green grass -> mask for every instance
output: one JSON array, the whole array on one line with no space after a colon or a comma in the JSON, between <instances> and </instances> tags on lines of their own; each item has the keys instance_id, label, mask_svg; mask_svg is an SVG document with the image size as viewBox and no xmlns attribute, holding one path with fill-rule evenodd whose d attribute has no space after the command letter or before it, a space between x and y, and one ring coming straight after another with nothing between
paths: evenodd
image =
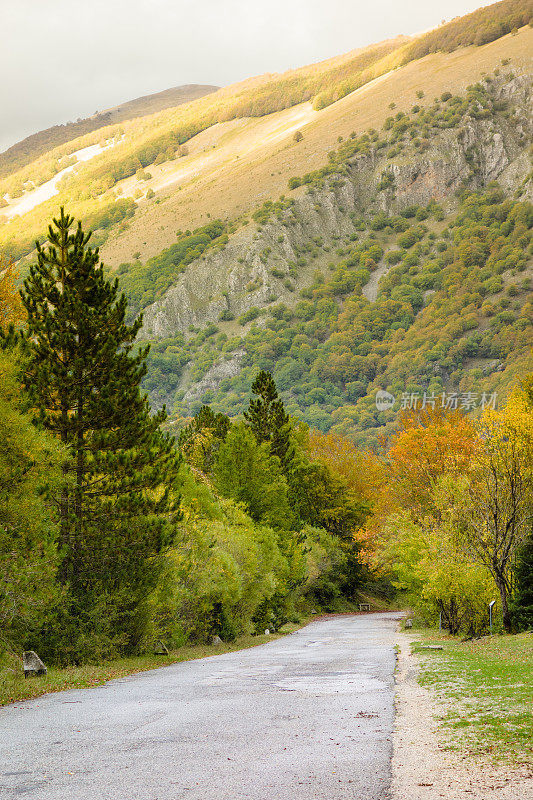
<instances>
[{"instance_id":1,"label":"green grass","mask_svg":"<svg viewBox=\"0 0 533 800\"><path fill-rule=\"evenodd\" d=\"M420 684L433 689L443 704L443 712L439 719L449 748L460 749L471 755L483 756L493 761L533 764L533 636L529 634L495 636L465 643L432 633L422 644L437 643L443 646L443 651L420 650L420 641L412 646L421 659Z\"/></svg>"},{"instance_id":2,"label":"green grass","mask_svg":"<svg viewBox=\"0 0 533 800\"><path fill-rule=\"evenodd\" d=\"M237 638L234 642L227 642L217 645L197 645L185 646L172 651L167 655L143 655L113 660L99 664L65 668L49 668L46 676L25 679L22 670L21 659L0 659L0 706L6 705L33 698L49 693L72 689L91 688L124 676L180 662L202 658L254 647L279 638L300 628L302 626L288 623L277 634L256 636L248 635Z\"/></svg>"}]
</instances>

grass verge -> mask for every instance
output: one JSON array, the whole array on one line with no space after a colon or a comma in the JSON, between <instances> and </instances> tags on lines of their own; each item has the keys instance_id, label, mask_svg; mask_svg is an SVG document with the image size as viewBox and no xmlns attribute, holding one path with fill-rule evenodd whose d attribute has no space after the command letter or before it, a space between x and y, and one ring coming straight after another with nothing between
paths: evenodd
<instances>
[{"instance_id":1,"label":"grass verge","mask_svg":"<svg viewBox=\"0 0 533 800\"><path fill-rule=\"evenodd\" d=\"M496 762L533 765L533 635L527 634L494 636L464 643L434 632L424 635L423 642L413 642L413 650L421 660L420 684L434 690L442 705L443 711L439 719L449 749L457 749L475 756L479 755ZM423 650L424 644L442 644L443 650Z\"/></svg>"},{"instance_id":2,"label":"grass verge","mask_svg":"<svg viewBox=\"0 0 533 800\"><path fill-rule=\"evenodd\" d=\"M167 655L143 655L118 659L94 665L90 664L77 667L59 668L49 668L47 675L24 679L20 659L13 659L10 664L0 663L0 706L38 697L44 694L72 689L91 688L105 683L110 680L175 663L228 653L257 646L295 631L303 626L289 623L276 634L255 636L249 635L239 637L234 641L216 645L200 645L185 646L172 651Z\"/></svg>"}]
</instances>

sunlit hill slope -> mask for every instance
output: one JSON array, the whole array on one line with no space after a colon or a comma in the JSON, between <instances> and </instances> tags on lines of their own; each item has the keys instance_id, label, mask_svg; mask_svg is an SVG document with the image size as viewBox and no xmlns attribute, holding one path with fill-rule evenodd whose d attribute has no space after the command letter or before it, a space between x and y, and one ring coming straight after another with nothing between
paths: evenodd
<instances>
[{"instance_id":1,"label":"sunlit hill slope","mask_svg":"<svg viewBox=\"0 0 533 800\"><path fill-rule=\"evenodd\" d=\"M47 152L0 180L0 248L24 268L32 256L33 243L61 202L93 228L107 266L118 273L133 310L145 312L144 337L154 341L146 387L155 406L165 401L178 417L192 413L205 401L234 415L242 410L252 373L259 367L272 369L290 411L323 429L332 428L368 446L394 427L399 400L390 412L377 409L374 400L377 389L386 389L399 398L405 393L504 394L526 369L533 340L531 332L531 103L532 3L505 0L414 39L403 36L282 75L265 75L209 94L181 106L98 129Z\"/></svg>"}]
</instances>

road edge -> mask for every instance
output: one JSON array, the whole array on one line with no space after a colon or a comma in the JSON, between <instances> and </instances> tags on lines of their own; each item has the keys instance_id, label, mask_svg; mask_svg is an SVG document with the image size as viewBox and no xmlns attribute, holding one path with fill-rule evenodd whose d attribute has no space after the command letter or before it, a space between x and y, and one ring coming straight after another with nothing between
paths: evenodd
<instances>
[{"instance_id":1,"label":"road edge","mask_svg":"<svg viewBox=\"0 0 533 800\"><path fill-rule=\"evenodd\" d=\"M411 652L411 644L417 637L399 630L397 634L397 666L395 674L395 697L394 702L395 716L393 730L391 799L397 800L463 800L467 796L472 800L525 800L526 796L533 795L533 777L528 769L524 771L484 763L458 750L451 750L446 747L438 725L438 717L445 713L446 707L426 688L419 684L420 664L419 658Z\"/></svg>"}]
</instances>

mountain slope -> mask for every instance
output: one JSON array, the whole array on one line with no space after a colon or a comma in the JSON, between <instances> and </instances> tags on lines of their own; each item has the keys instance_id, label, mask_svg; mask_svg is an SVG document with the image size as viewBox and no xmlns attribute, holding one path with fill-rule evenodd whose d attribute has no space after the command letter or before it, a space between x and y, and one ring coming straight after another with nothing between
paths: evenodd
<instances>
[{"instance_id":1,"label":"mountain slope","mask_svg":"<svg viewBox=\"0 0 533 800\"><path fill-rule=\"evenodd\" d=\"M119 233L107 242L103 252L107 263L114 264L130 260L132 253L139 251L143 261L174 241L176 230L196 227L209 221L207 215L228 219L249 213L266 199L275 199L287 190L287 177L319 168L336 145L339 135L345 138L354 130L361 132L370 127L380 128L390 112L390 103L395 103L395 110L407 111L418 101L416 91L423 91L431 99L445 91L461 92L481 77L482 73L494 70L507 58L516 69L529 69L533 50L533 29L525 28L516 36L505 37L482 47L459 50L451 54L435 54L391 72L318 112L306 105L283 112L273 121L280 125L279 138L272 140L266 127L268 118L247 121L231 131L225 131L226 147L220 150L218 163L203 168L190 142L191 155L179 161L180 170L191 169L182 177L177 171L175 183L157 193L158 205L140 202L138 212L126 231ZM296 145L293 140L295 124L305 137ZM154 169L154 184L159 173Z\"/></svg>"},{"instance_id":2,"label":"mountain slope","mask_svg":"<svg viewBox=\"0 0 533 800\"><path fill-rule=\"evenodd\" d=\"M443 392L481 396L506 389L527 366L533 340L531 296L533 206L533 182L528 152L533 132L531 75L503 75L497 70L461 97L445 93L439 102L388 118L381 134L374 131L343 143L324 169L303 176L304 186L277 203L267 203L254 216L254 221L233 232L224 224L206 226L193 237L183 236L169 253L123 273L123 284L137 309L146 304L153 292L161 292L161 299L145 309L144 335L156 341L146 386L154 403L174 403L177 414L194 412L203 401L232 415L245 407L250 379L259 368L272 370L289 409L312 425L338 431L364 445L394 426L394 414L379 413L374 401L376 389L441 397ZM508 200L502 189L483 191L496 180L518 200Z\"/></svg>"},{"instance_id":3,"label":"mountain slope","mask_svg":"<svg viewBox=\"0 0 533 800\"><path fill-rule=\"evenodd\" d=\"M103 225L99 243L117 234L121 245L104 254L109 260L118 263L140 250L142 257L153 254L172 239L161 241L161 229L170 237L181 224L175 224L178 213L185 226L197 225L208 212L219 215L222 205L233 215L243 207L253 208L258 199L253 190L259 181L265 197L275 197L282 189L282 181L276 183L276 175L289 167L286 159L267 165L267 160L277 153L272 144L287 145L292 134L291 115L299 103L311 103L302 111L306 121L315 113L322 124L310 153L302 142L300 157L308 156L317 163L329 139L344 99L351 98L377 79L388 82L401 64L414 66L414 76L425 61L417 61L416 44L432 52L438 69L442 49L451 51L459 44L477 43L477 30L488 30L486 38L504 42L501 37L514 23L531 19L533 0L504 0L414 39L399 37L280 75L263 75L226 88L177 109L102 129L54 150L0 182L0 192L10 205L6 215L11 222L0 226L0 249L16 259L28 251L58 204L64 203L91 225ZM226 126L234 120L228 133L244 133L235 139L233 151L211 174L211 162L183 161L185 142L188 149L195 146L194 137L213 128ZM20 215L17 198L35 192L34 187L58 173L72 155L99 142L106 147L87 163L76 165L61 182L58 195L17 219L12 214ZM120 208L117 196L140 200L151 190L160 195L154 200L179 199L179 210L171 200L167 208L153 209L154 228L139 210L127 204ZM292 110L273 141L268 131L263 141L261 124L248 132L246 120L251 117L260 122L285 109ZM518 58L529 55L528 44L520 31L521 47L509 48ZM205 196L201 190L204 177L209 188L208 208L196 209ZM131 215L140 219L132 235L119 236L130 224ZM462 66L474 73L476 59L484 48L474 47L475 57ZM165 163L163 186L152 172ZM224 193L219 206L209 183ZM403 94L403 86L389 85L395 98ZM252 133L254 156L249 158L248 133ZM443 64L456 63L453 55L444 55ZM244 142L245 158L240 160L239 148ZM453 74L448 76L452 83L459 77ZM427 89L432 92L430 74ZM324 113L333 108L332 117ZM148 223L148 238L143 235ZM232 194L241 200L235 204ZM368 124L382 124L377 119ZM469 75L473 81L480 75Z\"/></svg>"},{"instance_id":4,"label":"mountain slope","mask_svg":"<svg viewBox=\"0 0 533 800\"><path fill-rule=\"evenodd\" d=\"M207 402L233 416L243 410L253 375L260 368L272 370L290 412L324 430L332 429L367 447L394 429L400 398L425 394L434 398L503 395L528 367L533 339L531 299L532 247L532 27L505 32L528 17L533 4L506 0L410 41L402 37L279 76L265 75L222 90L178 108L103 129L53 151L1 184L6 191L23 180L22 198L10 197L5 217L26 206L27 212L0 226L0 247L17 258L31 251L33 240L62 201L83 218L110 269L117 272L133 313L144 312L143 338L153 341L145 387L155 407L167 402L178 421ZM378 409L374 398L380 388L396 396L393 410ZM56 171L57 183L31 187L49 162ZM46 199L30 209L37 191ZM87 163L68 161L89 155Z\"/></svg>"},{"instance_id":5,"label":"mountain slope","mask_svg":"<svg viewBox=\"0 0 533 800\"><path fill-rule=\"evenodd\" d=\"M137 312L145 308L144 335L152 338L180 332L186 335L190 325L202 327L217 320L223 311L238 317L254 306L263 307L272 295L289 303L295 290L309 284L316 270L328 267L332 257L330 248L354 233L354 216L400 213L413 206L425 206L431 202L443 203L449 214L456 211L455 192L465 187L476 191L496 180L511 193L518 188L517 175L528 177L530 170L528 152L533 132L530 77L525 75L506 80L501 75L463 97L456 95L408 116L401 111L389 117L382 134L350 138L331 154L326 167L301 179L291 178L291 185L300 182L304 185L273 204L268 202L253 215L253 222L238 228L225 243L214 238L215 246L190 262L181 276L181 265L164 280L163 258L123 270L123 283ZM296 264L303 248L319 238L322 244L308 264ZM530 176L519 192L522 199L533 199L533 186ZM140 297L147 289L162 299L146 308L148 297ZM287 289L282 280L290 276L293 284ZM254 291L246 287L251 281L260 284ZM296 274L290 275L292 263L297 265ZM214 234L229 233L227 226Z\"/></svg>"},{"instance_id":6,"label":"mountain slope","mask_svg":"<svg viewBox=\"0 0 533 800\"><path fill-rule=\"evenodd\" d=\"M5 216L0 216L0 251L16 260L32 250L34 241L58 205L67 203L74 213L84 217L93 228L104 223L106 239L113 224L131 216L131 203L127 206L128 214L122 214L118 197L123 191L122 181L134 175L146 192L149 187L145 182L150 175L145 168L179 160L186 152L183 145L188 145L196 135L231 120L243 120L249 117L266 117L317 95L323 90L338 87L343 93L350 91L354 82L367 82L376 74L382 74L391 68L390 56L401 50L406 37L399 38L356 50L341 56L279 75L266 75L244 81L182 106L118 125L107 126L50 151L32 163L0 181L0 205L7 205ZM35 206L32 199L41 186L61 172L65 177ZM101 148L88 163L76 164L77 154L97 145ZM19 212L19 197L24 204L23 213ZM138 188L134 192L137 198L144 193ZM68 175L63 171L73 163L73 167Z\"/></svg>"},{"instance_id":7,"label":"mountain slope","mask_svg":"<svg viewBox=\"0 0 533 800\"><path fill-rule=\"evenodd\" d=\"M30 163L43 154L54 148L104 127L151 114L167 108L178 106L216 91L219 87L208 85L191 84L176 87L129 101L77 121L51 127L35 133L16 143L0 154L0 179Z\"/></svg>"}]
</instances>

